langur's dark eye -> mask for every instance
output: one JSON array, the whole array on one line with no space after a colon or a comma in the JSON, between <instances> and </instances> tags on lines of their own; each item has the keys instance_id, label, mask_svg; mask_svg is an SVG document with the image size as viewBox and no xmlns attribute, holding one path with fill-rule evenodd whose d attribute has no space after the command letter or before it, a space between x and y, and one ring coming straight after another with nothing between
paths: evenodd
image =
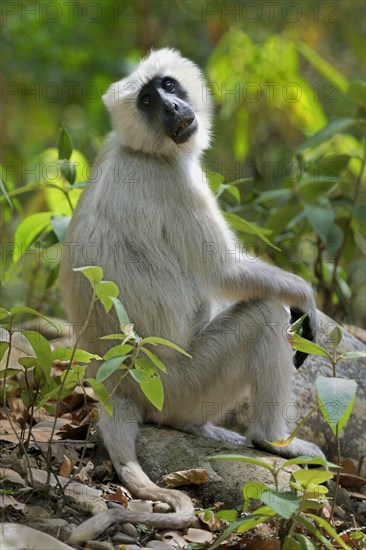
<instances>
[{"instance_id":1,"label":"langur's dark eye","mask_svg":"<svg viewBox=\"0 0 366 550\"><path fill-rule=\"evenodd\" d=\"M141 99L140 101L142 105L147 106L151 105L152 101L152 96L150 95L144 95Z\"/></svg>"},{"instance_id":2,"label":"langur's dark eye","mask_svg":"<svg viewBox=\"0 0 366 550\"><path fill-rule=\"evenodd\" d=\"M174 82L172 80L168 79L167 79L163 81L162 85L163 89L169 92L175 91L174 90Z\"/></svg>"}]
</instances>

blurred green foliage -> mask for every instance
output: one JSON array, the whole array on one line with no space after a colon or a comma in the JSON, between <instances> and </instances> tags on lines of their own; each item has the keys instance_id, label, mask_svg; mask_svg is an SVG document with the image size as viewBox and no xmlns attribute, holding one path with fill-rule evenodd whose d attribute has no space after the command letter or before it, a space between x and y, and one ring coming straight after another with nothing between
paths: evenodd
<instances>
[{"instance_id":1,"label":"blurred green foliage","mask_svg":"<svg viewBox=\"0 0 366 550\"><path fill-rule=\"evenodd\" d=\"M360 324L365 320L364 239L365 143L365 62L362 26L363 1L309 2L275 2L127 1L102 0L2 1L3 24L3 123L2 192L8 196L2 199L3 299L6 307L23 303L51 314L62 314L56 283L61 241L73 206L110 124L101 96L110 84L124 76L151 47L175 46L205 69L217 105L212 148L202 161L229 220L251 250L311 280L318 295L318 306L338 319ZM63 146L56 149L60 126L68 129L74 145L71 161Z\"/></svg>"}]
</instances>

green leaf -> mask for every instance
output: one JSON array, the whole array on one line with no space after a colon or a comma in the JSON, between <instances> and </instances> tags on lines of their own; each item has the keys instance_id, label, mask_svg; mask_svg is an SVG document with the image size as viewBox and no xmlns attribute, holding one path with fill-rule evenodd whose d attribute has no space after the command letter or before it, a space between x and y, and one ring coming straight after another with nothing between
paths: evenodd
<instances>
[{"instance_id":1,"label":"green leaf","mask_svg":"<svg viewBox=\"0 0 366 550\"><path fill-rule=\"evenodd\" d=\"M326 470L318 469L308 469L304 470L294 471L292 474L296 481L305 489L312 488L325 482L333 478L334 474Z\"/></svg>"},{"instance_id":2,"label":"green leaf","mask_svg":"<svg viewBox=\"0 0 366 550\"><path fill-rule=\"evenodd\" d=\"M50 377L52 361L52 351L49 343L47 339L38 332L34 331L26 330L19 331L25 336L32 347L39 361L39 365L47 378L48 379Z\"/></svg>"},{"instance_id":3,"label":"green leaf","mask_svg":"<svg viewBox=\"0 0 366 550\"><path fill-rule=\"evenodd\" d=\"M14 239L14 244L13 259L14 263L18 261L40 234L47 229L51 228L50 222L52 214L51 212L41 212L39 213L30 215L23 219L16 229Z\"/></svg>"},{"instance_id":4,"label":"green leaf","mask_svg":"<svg viewBox=\"0 0 366 550\"><path fill-rule=\"evenodd\" d=\"M249 457L245 455L235 454L225 455L227 454L222 454L218 455L215 455L207 457L210 459L229 460L232 460L246 463L251 464L255 464L265 468L271 471L273 471L273 466L262 460Z\"/></svg>"},{"instance_id":5,"label":"green leaf","mask_svg":"<svg viewBox=\"0 0 366 550\"><path fill-rule=\"evenodd\" d=\"M216 518L222 520L229 522L235 521L237 518L238 514L237 510L219 510L215 515Z\"/></svg>"},{"instance_id":6,"label":"green leaf","mask_svg":"<svg viewBox=\"0 0 366 550\"><path fill-rule=\"evenodd\" d=\"M141 346L142 345L150 344L155 346L158 345L163 345L170 348L175 350L184 355L188 357L192 357L188 353L179 346L165 339L158 337L146 337L148 338L144 338L141 342Z\"/></svg>"},{"instance_id":7,"label":"green leaf","mask_svg":"<svg viewBox=\"0 0 366 550\"><path fill-rule=\"evenodd\" d=\"M101 267L97 266L83 266L85 267L73 268L73 271L83 273L84 276L87 277L90 282L94 285L98 284L103 278L103 271Z\"/></svg>"},{"instance_id":8,"label":"green leaf","mask_svg":"<svg viewBox=\"0 0 366 550\"><path fill-rule=\"evenodd\" d=\"M313 458L306 456L300 456L295 458L287 460L281 465L280 469L286 468L287 466L295 464L296 465L316 465L335 468L339 468L339 466L328 461L324 458L319 457Z\"/></svg>"},{"instance_id":9,"label":"green leaf","mask_svg":"<svg viewBox=\"0 0 366 550\"><path fill-rule=\"evenodd\" d=\"M263 491L268 490L268 486L264 483L260 482L248 482L243 485L242 491L243 489L243 495L244 499L243 510L245 511L249 509L250 505L250 499L254 499L259 500Z\"/></svg>"},{"instance_id":10,"label":"green leaf","mask_svg":"<svg viewBox=\"0 0 366 550\"><path fill-rule=\"evenodd\" d=\"M290 327L287 332L287 339L291 346L296 350L311 354L325 356L332 362L331 356L327 352L327 351L317 344L303 338L294 332L292 332Z\"/></svg>"},{"instance_id":11,"label":"green leaf","mask_svg":"<svg viewBox=\"0 0 366 550\"><path fill-rule=\"evenodd\" d=\"M24 367L26 369L32 368L38 364L38 360L37 357L31 356L23 356L18 359L18 363Z\"/></svg>"},{"instance_id":12,"label":"green leaf","mask_svg":"<svg viewBox=\"0 0 366 550\"><path fill-rule=\"evenodd\" d=\"M113 413L113 404L108 390L104 384L98 383L95 379L91 378L85 378L92 388L99 402L110 417Z\"/></svg>"},{"instance_id":13,"label":"green leaf","mask_svg":"<svg viewBox=\"0 0 366 550\"><path fill-rule=\"evenodd\" d=\"M300 550L316 550L316 548L312 542L309 538L302 534L296 534L292 535L299 544L300 546Z\"/></svg>"},{"instance_id":14,"label":"green leaf","mask_svg":"<svg viewBox=\"0 0 366 550\"><path fill-rule=\"evenodd\" d=\"M71 137L69 133L66 129L67 128L62 127L61 129L60 127L60 135L59 140L57 146L59 159L70 159L73 149L73 147Z\"/></svg>"},{"instance_id":15,"label":"green leaf","mask_svg":"<svg viewBox=\"0 0 366 550\"><path fill-rule=\"evenodd\" d=\"M77 172L75 163L72 161L66 160L62 160L60 161L61 173L70 184L71 185L73 185L76 179Z\"/></svg>"},{"instance_id":16,"label":"green leaf","mask_svg":"<svg viewBox=\"0 0 366 550\"><path fill-rule=\"evenodd\" d=\"M146 348L142 347L141 350L150 360L154 365L162 371L165 372L167 372L164 364L156 355Z\"/></svg>"},{"instance_id":17,"label":"green leaf","mask_svg":"<svg viewBox=\"0 0 366 550\"><path fill-rule=\"evenodd\" d=\"M143 372L148 378L157 374L156 368L153 364L152 362L147 359L143 358L137 358L134 364L134 368Z\"/></svg>"},{"instance_id":18,"label":"green leaf","mask_svg":"<svg viewBox=\"0 0 366 550\"><path fill-rule=\"evenodd\" d=\"M300 508L300 504L297 496L290 492L283 492L283 493L272 490L267 490L262 493L260 499L267 505L278 514L282 517L286 519L290 519L295 512Z\"/></svg>"},{"instance_id":19,"label":"green leaf","mask_svg":"<svg viewBox=\"0 0 366 550\"><path fill-rule=\"evenodd\" d=\"M154 406L160 411L162 410L164 402L164 388L160 376L154 376L148 380L140 382L140 387L143 393Z\"/></svg>"},{"instance_id":20,"label":"green leaf","mask_svg":"<svg viewBox=\"0 0 366 550\"><path fill-rule=\"evenodd\" d=\"M332 543L328 541L328 539L322 535L322 534L316 526L315 526L309 521L304 517L300 515L298 515L296 519L297 523L298 523L304 527L308 531L314 535L324 546L326 548L329 550L335 550L335 549ZM347 549L350 550L352 549Z\"/></svg>"},{"instance_id":21,"label":"green leaf","mask_svg":"<svg viewBox=\"0 0 366 550\"><path fill-rule=\"evenodd\" d=\"M127 313L120 299L114 297L110 297L110 298L114 305L115 309L121 328L128 324L131 324L131 321L130 321Z\"/></svg>"},{"instance_id":22,"label":"green leaf","mask_svg":"<svg viewBox=\"0 0 366 550\"><path fill-rule=\"evenodd\" d=\"M4 308L0 308L0 320L2 320L8 317L10 317L11 313L5 309Z\"/></svg>"},{"instance_id":23,"label":"green leaf","mask_svg":"<svg viewBox=\"0 0 366 550\"><path fill-rule=\"evenodd\" d=\"M341 133L357 122L351 118L341 118L332 120L325 126L319 131L305 141L300 146L297 150L298 153L302 153L305 149L310 148L314 148L324 142L329 140L332 136L338 133Z\"/></svg>"},{"instance_id":24,"label":"green leaf","mask_svg":"<svg viewBox=\"0 0 366 550\"><path fill-rule=\"evenodd\" d=\"M68 227L71 220L71 216L59 215L54 215L51 219L51 226L59 241L59 242L63 243L65 240Z\"/></svg>"},{"instance_id":25,"label":"green leaf","mask_svg":"<svg viewBox=\"0 0 366 550\"><path fill-rule=\"evenodd\" d=\"M105 340L123 340L125 339L125 335L121 333L117 334L113 334L107 335L100 337L100 339Z\"/></svg>"},{"instance_id":26,"label":"green leaf","mask_svg":"<svg viewBox=\"0 0 366 550\"><path fill-rule=\"evenodd\" d=\"M357 359L366 357L366 352L362 351L350 351L352 352L347 352L340 356L340 359L345 360Z\"/></svg>"},{"instance_id":27,"label":"green leaf","mask_svg":"<svg viewBox=\"0 0 366 550\"><path fill-rule=\"evenodd\" d=\"M0 379L2 379L6 377L4 376L9 376L18 375L21 369L9 368L7 370L3 369L4 370L0 370Z\"/></svg>"},{"instance_id":28,"label":"green leaf","mask_svg":"<svg viewBox=\"0 0 366 550\"><path fill-rule=\"evenodd\" d=\"M1 361L4 355L8 349L9 347L9 343L7 342L0 342L0 361Z\"/></svg>"},{"instance_id":29,"label":"green leaf","mask_svg":"<svg viewBox=\"0 0 366 550\"><path fill-rule=\"evenodd\" d=\"M276 249L281 250L271 243L271 241L265 236L272 233L272 230L263 228L251 223L237 215L229 212L223 212L224 217L233 229L244 234L253 235L259 238L268 245Z\"/></svg>"},{"instance_id":30,"label":"green leaf","mask_svg":"<svg viewBox=\"0 0 366 550\"><path fill-rule=\"evenodd\" d=\"M321 517L317 516L313 514L306 514L307 517L311 517L315 523L316 523L326 531L327 531L330 536L343 548L346 550L350 550L350 548L327 521Z\"/></svg>"},{"instance_id":31,"label":"green leaf","mask_svg":"<svg viewBox=\"0 0 366 550\"><path fill-rule=\"evenodd\" d=\"M337 324L333 329L329 335L328 339L331 341L334 349L338 346L342 339L343 335L341 330L339 326Z\"/></svg>"},{"instance_id":32,"label":"green leaf","mask_svg":"<svg viewBox=\"0 0 366 550\"><path fill-rule=\"evenodd\" d=\"M30 314L43 319L49 324L53 325L53 324L47 317L36 310L27 306L14 306L11 310L10 312L12 317L15 317L19 315L26 315ZM58 328L56 324L56 328Z\"/></svg>"},{"instance_id":33,"label":"green leaf","mask_svg":"<svg viewBox=\"0 0 366 550\"><path fill-rule=\"evenodd\" d=\"M275 512L268 506L265 506L258 509L252 514L244 519L247 521L242 522L240 526L237 528L237 532L240 533L246 532L252 529L256 526L274 516Z\"/></svg>"},{"instance_id":34,"label":"green leaf","mask_svg":"<svg viewBox=\"0 0 366 550\"><path fill-rule=\"evenodd\" d=\"M120 344L115 346L108 350L108 352L102 358L106 361L114 357L123 355L128 356L129 353L133 350L133 346L129 344Z\"/></svg>"},{"instance_id":35,"label":"green leaf","mask_svg":"<svg viewBox=\"0 0 366 550\"><path fill-rule=\"evenodd\" d=\"M108 313L113 305L112 297L116 299L119 293L119 290L117 286L114 282L108 281L100 281L96 286L96 295L100 300L104 307L106 312Z\"/></svg>"},{"instance_id":36,"label":"green leaf","mask_svg":"<svg viewBox=\"0 0 366 550\"><path fill-rule=\"evenodd\" d=\"M316 380L316 386L318 401L324 417L335 435L336 434L338 424L338 436L350 417L355 400L357 388L357 384L355 380L318 376Z\"/></svg>"},{"instance_id":37,"label":"green leaf","mask_svg":"<svg viewBox=\"0 0 366 550\"><path fill-rule=\"evenodd\" d=\"M93 360L100 360L102 359L99 355L93 354L81 349L76 349L73 356L73 349L63 347L59 347L52 352L52 360L69 361L73 357L73 361L80 363L88 363Z\"/></svg>"},{"instance_id":38,"label":"green leaf","mask_svg":"<svg viewBox=\"0 0 366 550\"><path fill-rule=\"evenodd\" d=\"M305 214L310 224L315 232L320 238L325 245L327 243L329 234L334 223L335 217L335 212L333 209L334 208L314 206L316 205L305 204L304 209Z\"/></svg>"},{"instance_id":39,"label":"green leaf","mask_svg":"<svg viewBox=\"0 0 366 550\"><path fill-rule=\"evenodd\" d=\"M124 361L128 356L126 355L117 356L110 359L104 362L99 368L96 377L96 382L99 383L103 382L107 378L112 375L115 371L119 369ZM124 367L127 368L127 366Z\"/></svg>"}]
</instances>

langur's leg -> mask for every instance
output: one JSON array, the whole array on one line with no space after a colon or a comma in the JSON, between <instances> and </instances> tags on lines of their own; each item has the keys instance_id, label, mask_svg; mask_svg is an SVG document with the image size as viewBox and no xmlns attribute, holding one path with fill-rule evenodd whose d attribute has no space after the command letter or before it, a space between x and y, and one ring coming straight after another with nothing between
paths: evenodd
<instances>
[{"instance_id":1,"label":"langur's leg","mask_svg":"<svg viewBox=\"0 0 366 550\"><path fill-rule=\"evenodd\" d=\"M292 361L292 350L285 337L288 315L281 303L273 301L259 301L250 303L239 302L228 308L201 329L192 343L190 351L192 359L190 364L167 365L168 373L165 378L166 404L161 415L153 415L158 422L175 426L204 435L230 441L235 441L234 432L213 426L210 422L220 422L233 408L239 408L241 403L249 392L250 423L248 435L255 445L285 456L292 456L300 454L321 455L321 451L315 445L296 439L287 448L273 447L266 442L287 437L289 432L285 421L286 405L291 402L291 381L295 371ZM239 437L236 442L243 443L243 438Z\"/></svg>"}]
</instances>

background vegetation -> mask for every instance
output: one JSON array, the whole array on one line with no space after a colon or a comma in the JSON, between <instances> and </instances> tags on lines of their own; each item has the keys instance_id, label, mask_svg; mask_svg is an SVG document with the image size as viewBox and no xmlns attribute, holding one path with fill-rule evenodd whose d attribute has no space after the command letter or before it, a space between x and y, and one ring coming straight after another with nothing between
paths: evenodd
<instances>
[{"instance_id":1,"label":"background vegetation","mask_svg":"<svg viewBox=\"0 0 366 550\"><path fill-rule=\"evenodd\" d=\"M138 1L25 1L3 1L3 134L2 297L4 308L24 303L49 315L63 315L56 284L60 246L71 211L70 203L74 204L92 163L111 124L100 97L111 83L124 76L151 47L174 46L204 68L217 104L213 145L203 162L228 218L252 251L311 280L318 294L318 306L338 319L360 325L365 320L364 239L365 153L364 149L365 95L365 63L363 29L364 6L362 1L316 2L263 2ZM61 125L67 128L73 140L75 175L68 164L60 168L56 146Z\"/></svg>"}]
</instances>

